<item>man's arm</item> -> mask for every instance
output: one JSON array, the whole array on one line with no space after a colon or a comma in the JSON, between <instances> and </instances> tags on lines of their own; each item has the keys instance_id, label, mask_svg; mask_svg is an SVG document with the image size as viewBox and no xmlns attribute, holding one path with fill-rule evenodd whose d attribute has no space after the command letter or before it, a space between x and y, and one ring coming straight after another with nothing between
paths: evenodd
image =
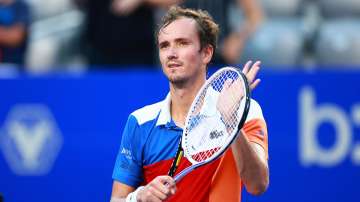
<instances>
[{"instance_id":1,"label":"man's arm","mask_svg":"<svg viewBox=\"0 0 360 202\"><path fill-rule=\"evenodd\" d=\"M138 187L136 192L135 188L119 182L114 181L112 191L111 202L125 202L128 195L135 191L136 193L134 196L136 201L162 201L175 194L176 190L176 184L173 178L169 176L158 176L150 182L150 183L143 187Z\"/></svg>"},{"instance_id":2,"label":"man's arm","mask_svg":"<svg viewBox=\"0 0 360 202\"><path fill-rule=\"evenodd\" d=\"M125 202L127 195L135 190L135 188L119 182L114 180L112 190L111 201L109 202Z\"/></svg>"},{"instance_id":3,"label":"man's arm","mask_svg":"<svg viewBox=\"0 0 360 202\"><path fill-rule=\"evenodd\" d=\"M25 39L26 35L26 29L24 24L22 23L17 23L17 24L7 27L0 26L0 44L3 46L12 47L16 47L20 45Z\"/></svg>"},{"instance_id":4,"label":"man's arm","mask_svg":"<svg viewBox=\"0 0 360 202\"><path fill-rule=\"evenodd\" d=\"M246 136L244 130L241 130L239 135L232 145L232 149L236 165L240 176L243 181L247 191L255 195L265 192L268 186L269 182L269 172L266 152L263 147L258 144L254 142L250 142ZM245 65L242 71L246 76L251 90L254 90L260 82L260 79L256 78L258 71L259 73L261 61L258 61L253 64L252 65L252 61L248 61Z\"/></svg>"},{"instance_id":5,"label":"man's arm","mask_svg":"<svg viewBox=\"0 0 360 202\"><path fill-rule=\"evenodd\" d=\"M126 125L123 132L122 139L120 147L115 164L113 175L114 180L111 198L112 202L121 201L138 201L157 202L165 200L176 192L176 184L173 178L169 176L159 176L155 178L150 182L144 186L139 186L143 181L142 154L141 156L142 148L142 135L136 117L133 115L129 115Z\"/></svg>"},{"instance_id":6,"label":"man's arm","mask_svg":"<svg viewBox=\"0 0 360 202\"><path fill-rule=\"evenodd\" d=\"M234 157L239 174L248 192L252 194L257 195L261 194L266 191L269 183L269 174L268 165L265 151L259 144L249 141L243 131L240 131L239 137L235 140L231 147L233 152Z\"/></svg>"}]
</instances>

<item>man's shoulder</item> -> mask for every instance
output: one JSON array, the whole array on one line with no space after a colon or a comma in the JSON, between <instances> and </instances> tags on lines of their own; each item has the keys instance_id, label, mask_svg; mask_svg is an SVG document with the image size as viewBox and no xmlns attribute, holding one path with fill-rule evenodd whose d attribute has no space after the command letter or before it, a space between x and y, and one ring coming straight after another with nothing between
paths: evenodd
<instances>
[{"instance_id":1,"label":"man's shoulder","mask_svg":"<svg viewBox=\"0 0 360 202\"><path fill-rule=\"evenodd\" d=\"M247 117L247 121L254 119L264 119L261 107L260 105L256 100L252 99L251 99L249 112Z\"/></svg>"},{"instance_id":2,"label":"man's shoulder","mask_svg":"<svg viewBox=\"0 0 360 202\"><path fill-rule=\"evenodd\" d=\"M160 112L163 105L164 101L161 101L156 103L144 106L144 107L138 109L131 113L131 115L135 117L139 125L141 125L149 121L156 120L156 119Z\"/></svg>"}]
</instances>

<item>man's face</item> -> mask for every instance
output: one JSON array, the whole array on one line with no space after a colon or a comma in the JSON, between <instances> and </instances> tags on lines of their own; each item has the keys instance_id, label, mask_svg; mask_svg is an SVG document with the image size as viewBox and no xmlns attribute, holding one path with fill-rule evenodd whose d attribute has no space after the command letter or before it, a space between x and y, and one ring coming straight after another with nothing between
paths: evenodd
<instances>
[{"instance_id":1,"label":"man's face","mask_svg":"<svg viewBox=\"0 0 360 202\"><path fill-rule=\"evenodd\" d=\"M208 48L203 48L201 51L200 42L197 29L196 28L196 21L189 18L179 18L160 30L158 37L160 62L161 62L163 71L171 83L185 83L189 81L193 81L199 78L205 78L206 72L206 64L210 61L212 52L209 57L209 52Z\"/></svg>"}]
</instances>

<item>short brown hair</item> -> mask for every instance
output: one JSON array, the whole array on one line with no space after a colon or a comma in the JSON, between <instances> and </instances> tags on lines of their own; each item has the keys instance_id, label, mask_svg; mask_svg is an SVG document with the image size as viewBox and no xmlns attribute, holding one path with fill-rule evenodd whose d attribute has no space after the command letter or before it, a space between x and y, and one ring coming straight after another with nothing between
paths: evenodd
<instances>
[{"instance_id":1,"label":"short brown hair","mask_svg":"<svg viewBox=\"0 0 360 202\"><path fill-rule=\"evenodd\" d=\"M180 18L184 17L193 19L196 21L196 25L200 41L200 45L201 49L207 45L211 45L215 51L216 50L219 31L219 26L215 23L213 19L208 12L199 9L195 10L187 8L182 8L178 6L172 6L165 15L162 19L161 23L158 26L155 33L156 43L158 45L158 36L160 31L174 21Z\"/></svg>"}]
</instances>

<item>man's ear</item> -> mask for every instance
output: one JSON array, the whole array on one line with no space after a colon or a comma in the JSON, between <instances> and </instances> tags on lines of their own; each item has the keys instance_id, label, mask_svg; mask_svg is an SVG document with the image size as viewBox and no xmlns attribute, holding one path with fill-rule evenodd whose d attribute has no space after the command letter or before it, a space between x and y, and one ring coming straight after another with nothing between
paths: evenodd
<instances>
[{"instance_id":1,"label":"man's ear","mask_svg":"<svg viewBox=\"0 0 360 202\"><path fill-rule=\"evenodd\" d=\"M214 49L212 45L207 45L203 47L201 53L202 51L203 61L205 64L209 64L211 60L214 53Z\"/></svg>"}]
</instances>

